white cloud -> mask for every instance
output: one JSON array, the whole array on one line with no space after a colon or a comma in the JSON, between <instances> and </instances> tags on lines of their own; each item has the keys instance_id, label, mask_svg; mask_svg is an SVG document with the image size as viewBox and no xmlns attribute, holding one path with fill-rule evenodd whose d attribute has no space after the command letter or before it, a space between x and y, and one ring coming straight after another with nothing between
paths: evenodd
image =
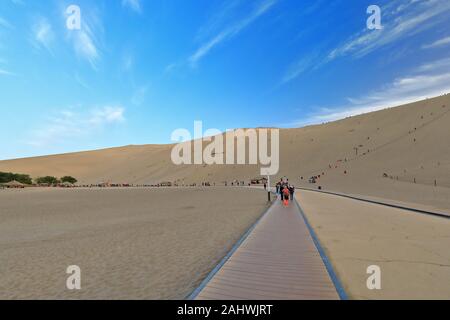
<instances>
[{"instance_id":1,"label":"white cloud","mask_svg":"<svg viewBox=\"0 0 450 320\"><path fill-rule=\"evenodd\" d=\"M172 72L177 66L177 64L176 63L172 63L168 65L167 65L164 70L164 74L165 73L167 74Z\"/></svg>"},{"instance_id":2,"label":"white cloud","mask_svg":"<svg viewBox=\"0 0 450 320\"><path fill-rule=\"evenodd\" d=\"M379 49L393 44L400 40L417 34L433 27L437 25L447 23L445 14L450 12L450 2L447 0L405 0L401 1L391 1L382 8L382 18L383 30L368 30L366 28L357 33L322 57L316 54L310 54L291 64L283 76L282 83L286 83L295 79L303 73L309 70L317 68L338 58L346 56L351 56L355 58L361 58ZM446 44L447 39L443 39L437 45Z\"/></svg>"},{"instance_id":3,"label":"white cloud","mask_svg":"<svg viewBox=\"0 0 450 320\"><path fill-rule=\"evenodd\" d=\"M6 28L9 29L13 29L13 28L12 24L8 23L10 22L5 19L1 17L0 18L0 27Z\"/></svg>"},{"instance_id":4,"label":"white cloud","mask_svg":"<svg viewBox=\"0 0 450 320\"><path fill-rule=\"evenodd\" d=\"M148 86L139 86L134 92L131 101L133 105L139 106L143 104L145 100L148 90Z\"/></svg>"},{"instance_id":5,"label":"white cloud","mask_svg":"<svg viewBox=\"0 0 450 320\"><path fill-rule=\"evenodd\" d=\"M380 48L391 44L401 39L414 35L432 27L442 22L441 17L450 11L450 2L447 0L410 0L400 4L389 12L388 8L392 6L394 2L390 3L387 7L382 8L382 12L388 11L383 20L384 29L375 31L365 29L353 36L347 41L330 52L327 61L330 61L342 56L351 55L358 58L362 57ZM409 12L405 8L410 8Z\"/></svg>"},{"instance_id":6,"label":"white cloud","mask_svg":"<svg viewBox=\"0 0 450 320\"><path fill-rule=\"evenodd\" d=\"M127 7L138 13L141 13L142 11L142 5L140 0L122 0L122 6Z\"/></svg>"},{"instance_id":7,"label":"white cloud","mask_svg":"<svg viewBox=\"0 0 450 320\"><path fill-rule=\"evenodd\" d=\"M448 93L450 93L450 59L444 59L420 66L413 72L406 76L396 79L388 85L363 97L357 98L349 98L350 105L334 108L322 108L319 113L315 114L304 120L297 122L296 125L301 125L319 123L337 120L348 117L414 102Z\"/></svg>"},{"instance_id":8,"label":"white cloud","mask_svg":"<svg viewBox=\"0 0 450 320\"><path fill-rule=\"evenodd\" d=\"M132 54L126 53L122 58L122 70L126 72L127 72L131 71L134 65L134 58Z\"/></svg>"},{"instance_id":9,"label":"white cloud","mask_svg":"<svg viewBox=\"0 0 450 320\"><path fill-rule=\"evenodd\" d=\"M205 39L209 38L214 34L218 32L224 25L231 22L236 19L236 13L241 5L247 1L245 0L229 0L219 3L218 7L214 9L214 12L210 16L205 24L201 26L196 35L195 40L200 42Z\"/></svg>"},{"instance_id":10,"label":"white cloud","mask_svg":"<svg viewBox=\"0 0 450 320\"><path fill-rule=\"evenodd\" d=\"M195 66L198 62L201 59L211 51L215 47L219 44L223 42L232 38L237 35L261 16L272 8L276 4L277 0L265 0L261 2L256 6L252 13L246 17L230 25L224 29L208 41L200 46L194 54L189 57L189 62L191 66Z\"/></svg>"},{"instance_id":11,"label":"white cloud","mask_svg":"<svg viewBox=\"0 0 450 320\"><path fill-rule=\"evenodd\" d=\"M16 76L16 74L5 69L1 68L0 69L0 75L7 76ZM0 65L7 65L7 61L6 59L0 58Z\"/></svg>"},{"instance_id":12,"label":"white cloud","mask_svg":"<svg viewBox=\"0 0 450 320\"><path fill-rule=\"evenodd\" d=\"M87 13L83 11L81 27L81 30L67 30L67 34L68 38L72 43L75 52L78 57L87 61L95 71L96 70L101 59L101 53L99 49L99 41L96 32L98 29L102 29L100 21L98 17L95 13L95 10L92 10ZM66 17L67 13L64 10L64 16Z\"/></svg>"},{"instance_id":13,"label":"white cloud","mask_svg":"<svg viewBox=\"0 0 450 320\"><path fill-rule=\"evenodd\" d=\"M72 139L88 137L96 133L107 126L125 122L125 109L120 106L106 106L101 108L95 108L82 112L76 112L71 109L64 110L60 112L54 117L48 118L43 126L31 132L30 137L27 142L27 144L37 147L51 146L59 143L63 143L68 139Z\"/></svg>"},{"instance_id":14,"label":"white cloud","mask_svg":"<svg viewBox=\"0 0 450 320\"><path fill-rule=\"evenodd\" d=\"M420 65L417 70L419 72L427 72L434 71L445 70L449 65L450 67L450 58L445 58L443 59L437 60L427 63Z\"/></svg>"},{"instance_id":15,"label":"white cloud","mask_svg":"<svg viewBox=\"0 0 450 320\"><path fill-rule=\"evenodd\" d=\"M321 64L318 53L317 52L313 52L306 55L301 58L290 66L283 76L282 83L287 83L295 79L308 70L316 68Z\"/></svg>"},{"instance_id":16,"label":"white cloud","mask_svg":"<svg viewBox=\"0 0 450 320\"><path fill-rule=\"evenodd\" d=\"M438 40L430 44L429 44L422 46L423 49L427 49L439 47L443 46L448 45L450 44L450 36Z\"/></svg>"},{"instance_id":17,"label":"white cloud","mask_svg":"<svg viewBox=\"0 0 450 320\"><path fill-rule=\"evenodd\" d=\"M91 111L91 114L88 120L88 123L96 126L101 125L122 122L125 120L124 115L125 108L119 106L111 107L107 106L100 109L95 109Z\"/></svg>"},{"instance_id":18,"label":"white cloud","mask_svg":"<svg viewBox=\"0 0 450 320\"><path fill-rule=\"evenodd\" d=\"M90 86L86 83L86 82L78 73L77 71L74 76L75 81L82 87L86 89L91 90Z\"/></svg>"},{"instance_id":19,"label":"white cloud","mask_svg":"<svg viewBox=\"0 0 450 320\"><path fill-rule=\"evenodd\" d=\"M51 25L48 20L44 17L40 17L32 26L32 37L31 41L33 45L37 48L44 48L52 54L53 54L51 46L54 40L54 33Z\"/></svg>"},{"instance_id":20,"label":"white cloud","mask_svg":"<svg viewBox=\"0 0 450 320\"><path fill-rule=\"evenodd\" d=\"M74 41L74 47L76 52L79 56L84 58L88 61L95 70L97 66L97 62L99 58L99 53L97 48L92 37L88 32L80 31L78 35Z\"/></svg>"},{"instance_id":21,"label":"white cloud","mask_svg":"<svg viewBox=\"0 0 450 320\"><path fill-rule=\"evenodd\" d=\"M6 70L2 69L0 69L0 75L12 76L16 76L16 74Z\"/></svg>"}]
</instances>

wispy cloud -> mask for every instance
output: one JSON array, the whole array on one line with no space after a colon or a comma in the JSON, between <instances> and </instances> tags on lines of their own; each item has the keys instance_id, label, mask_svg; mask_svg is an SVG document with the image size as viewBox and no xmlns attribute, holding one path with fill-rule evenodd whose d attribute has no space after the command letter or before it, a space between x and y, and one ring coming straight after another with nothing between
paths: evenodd
<instances>
[{"instance_id":1,"label":"wispy cloud","mask_svg":"<svg viewBox=\"0 0 450 320\"><path fill-rule=\"evenodd\" d=\"M82 87L86 89L91 90L90 86L88 85L84 79L80 76L78 72L76 72L74 76L75 81Z\"/></svg>"},{"instance_id":2,"label":"wispy cloud","mask_svg":"<svg viewBox=\"0 0 450 320\"><path fill-rule=\"evenodd\" d=\"M176 63L172 63L168 65L164 68L164 73L167 74L171 73L177 66L177 64Z\"/></svg>"},{"instance_id":3,"label":"wispy cloud","mask_svg":"<svg viewBox=\"0 0 450 320\"><path fill-rule=\"evenodd\" d=\"M220 3L218 7L213 9L213 12L209 16L205 24L201 26L197 33L195 40L201 42L206 39L211 38L214 34L219 32L224 26L231 23L236 20L236 12L242 4L246 2L246 0L228 0Z\"/></svg>"},{"instance_id":4,"label":"wispy cloud","mask_svg":"<svg viewBox=\"0 0 450 320\"><path fill-rule=\"evenodd\" d=\"M10 0L16 5L25 5L25 2L22 0Z\"/></svg>"},{"instance_id":5,"label":"wispy cloud","mask_svg":"<svg viewBox=\"0 0 450 320\"><path fill-rule=\"evenodd\" d=\"M427 49L439 47L443 46L448 45L450 44L450 36L438 40L430 44L427 44L421 47L424 49Z\"/></svg>"},{"instance_id":6,"label":"wispy cloud","mask_svg":"<svg viewBox=\"0 0 450 320\"><path fill-rule=\"evenodd\" d=\"M52 47L51 47L55 37L53 29L48 19L44 17L40 17L32 26L32 35L31 42L33 46L39 49L42 48L46 49L49 53L53 54Z\"/></svg>"},{"instance_id":7,"label":"wispy cloud","mask_svg":"<svg viewBox=\"0 0 450 320\"><path fill-rule=\"evenodd\" d=\"M4 70L4 66L7 66L7 60L2 58L0 58L0 65L4 65L2 66L0 66L0 75L5 76L17 76L16 74L5 69Z\"/></svg>"},{"instance_id":8,"label":"wispy cloud","mask_svg":"<svg viewBox=\"0 0 450 320\"><path fill-rule=\"evenodd\" d=\"M75 52L78 57L87 61L95 71L98 69L98 65L101 59L101 53L99 49L99 40L96 33L99 29L102 30L101 23L98 17L99 16L95 14L95 10L90 10L89 15L85 12L82 17L81 30L67 30L68 37L72 43ZM67 14L64 12L65 16Z\"/></svg>"},{"instance_id":9,"label":"wispy cloud","mask_svg":"<svg viewBox=\"0 0 450 320\"><path fill-rule=\"evenodd\" d=\"M149 87L150 86L145 85L143 86L141 86L135 89L133 95L131 99L132 104L139 106L143 104L147 95Z\"/></svg>"},{"instance_id":10,"label":"wispy cloud","mask_svg":"<svg viewBox=\"0 0 450 320\"><path fill-rule=\"evenodd\" d=\"M132 54L130 53L126 53L122 58L122 60L121 69L126 72L130 72L132 69L134 65L134 58Z\"/></svg>"},{"instance_id":11,"label":"wispy cloud","mask_svg":"<svg viewBox=\"0 0 450 320\"><path fill-rule=\"evenodd\" d=\"M142 11L142 7L141 0L122 0L122 6L127 7L138 13L141 13Z\"/></svg>"},{"instance_id":12,"label":"wispy cloud","mask_svg":"<svg viewBox=\"0 0 450 320\"><path fill-rule=\"evenodd\" d=\"M348 98L349 104L341 107L325 108L321 109L318 113L312 115L306 119L297 122L296 125L302 125L326 122L340 119L365 113L405 104L448 93L450 93L450 58L447 58L422 65L408 75L403 77L398 78L386 86L363 97L355 98Z\"/></svg>"},{"instance_id":13,"label":"wispy cloud","mask_svg":"<svg viewBox=\"0 0 450 320\"><path fill-rule=\"evenodd\" d=\"M345 41L330 50L325 54L311 53L298 59L290 65L284 74L281 83L286 83L296 79L301 75L309 70L316 69L332 61L342 57L349 56L356 58L361 58L377 50L394 44L398 41L417 34L433 27L446 21L445 13L450 12L450 2L446 0L400 0L390 2L382 8L383 26L383 30L369 30L365 28L351 36ZM447 39L443 39L435 45L446 45Z\"/></svg>"},{"instance_id":14,"label":"wispy cloud","mask_svg":"<svg viewBox=\"0 0 450 320\"><path fill-rule=\"evenodd\" d=\"M125 108L118 106L108 106L98 109L94 109L90 111L90 116L88 122L90 125L99 126L106 124L119 123L125 120L124 116Z\"/></svg>"},{"instance_id":15,"label":"wispy cloud","mask_svg":"<svg viewBox=\"0 0 450 320\"><path fill-rule=\"evenodd\" d=\"M84 32L86 31L82 31L78 33L77 40L74 41L75 50L78 55L88 60L92 67L96 69L98 60L100 56L97 47L94 42L91 31Z\"/></svg>"},{"instance_id":16,"label":"wispy cloud","mask_svg":"<svg viewBox=\"0 0 450 320\"><path fill-rule=\"evenodd\" d=\"M378 49L389 45L401 39L414 35L430 28L442 22L442 17L446 18L444 15L450 11L450 2L446 0L408 0L403 2L392 2L382 9L382 13L387 12L383 21L384 26L382 30L374 31L365 29L352 36L351 38L330 52L326 60L330 61L342 56L351 55L358 58L362 57ZM397 7L390 8L396 3Z\"/></svg>"},{"instance_id":17,"label":"wispy cloud","mask_svg":"<svg viewBox=\"0 0 450 320\"><path fill-rule=\"evenodd\" d=\"M441 70L446 70L450 65L450 56L449 58L439 59L441 60L436 60L431 62L425 63L418 67L416 71L424 73L427 72L433 72Z\"/></svg>"},{"instance_id":18,"label":"wispy cloud","mask_svg":"<svg viewBox=\"0 0 450 320\"><path fill-rule=\"evenodd\" d=\"M12 72L0 68L0 75L11 76L16 76L16 74Z\"/></svg>"},{"instance_id":19,"label":"wispy cloud","mask_svg":"<svg viewBox=\"0 0 450 320\"><path fill-rule=\"evenodd\" d=\"M276 4L277 0L264 0L259 3L248 16L229 25L213 37L208 41L202 44L189 58L189 62L191 66L194 66L215 47L221 43L234 37L268 11Z\"/></svg>"},{"instance_id":20,"label":"wispy cloud","mask_svg":"<svg viewBox=\"0 0 450 320\"><path fill-rule=\"evenodd\" d=\"M69 139L84 137L88 137L106 126L120 123L125 121L125 109L120 106L106 106L101 108L94 108L84 112L76 112L71 109L67 109L60 112L55 117L49 117L45 125L32 131L28 140L27 144L37 147L51 146L56 144L63 143Z\"/></svg>"},{"instance_id":21,"label":"wispy cloud","mask_svg":"<svg viewBox=\"0 0 450 320\"><path fill-rule=\"evenodd\" d=\"M291 65L285 73L282 80L282 84L287 83L295 79L308 70L317 68L322 62L317 52L314 51L302 57Z\"/></svg>"},{"instance_id":22,"label":"wispy cloud","mask_svg":"<svg viewBox=\"0 0 450 320\"><path fill-rule=\"evenodd\" d=\"M13 27L11 23L5 19L1 17L0 18L0 27L6 28L9 29L13 29Z\"/></svg>"}]
</instances>

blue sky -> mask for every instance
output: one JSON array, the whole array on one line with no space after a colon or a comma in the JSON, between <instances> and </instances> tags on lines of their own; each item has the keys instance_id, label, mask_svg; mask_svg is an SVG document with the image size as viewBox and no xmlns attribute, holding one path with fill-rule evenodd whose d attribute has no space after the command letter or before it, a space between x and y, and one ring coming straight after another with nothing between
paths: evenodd
<instances>
[{"instance_id":1,"label":"blue sky","mask_svg":"<svg viewBox=\"0 0 450 320\"><path fill-rule=\"evenodd\" d=\"M193 121L202 120L206 128L228 129L267 126L294 127L324 122L450 92L450 2L446 0L336 0L136 0L0 0L0 159L50 154L132 144L169 143L172 131L178 128L193 130ZM373 3L381 8L382 30L370 30L366 28L367 8ZM76 4L81 10L81 30L68 30L66 8Z\"/></svg>"}]
</instances>

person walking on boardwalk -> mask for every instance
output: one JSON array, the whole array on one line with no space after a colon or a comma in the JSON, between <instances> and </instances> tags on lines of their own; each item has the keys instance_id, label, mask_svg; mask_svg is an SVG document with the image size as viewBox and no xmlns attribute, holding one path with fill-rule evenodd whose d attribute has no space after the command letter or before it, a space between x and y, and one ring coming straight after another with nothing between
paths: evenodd
<instances>
[{"instance_id":1,"label":"person walking on boardwalk","mask_svg":"<svg viewBox=\"0 0 450 320\"><path fill-rule=\"evenodd\" d=\"M284 189L284 185L280 183L279 186L279 193L278 193L280 197L280 199L283 203L284 199L284 195L283 193Z\"/></svg>"},{"instance_id":2,"label":"person walking on boardwalk","mask_svg":"<svg viewBox=\"0 0 450 320\"><path fill-rule=\"evenodd\" d=\"M290 198L291 201L295 200L294 199L295 188L292 184L289 188Z\"/></svg>"},{"instance_id":3,"label":"person walking on boardwalk","mask_svg":"<svg viewBox=\"0 0 450 320\"><path fill-rule=\"evenodd\" d=\"M290 192L288 187L286 185L283 189L282 200L284 205L287 206L289 205L289 200Z\"/></svg>"}]
</instances>

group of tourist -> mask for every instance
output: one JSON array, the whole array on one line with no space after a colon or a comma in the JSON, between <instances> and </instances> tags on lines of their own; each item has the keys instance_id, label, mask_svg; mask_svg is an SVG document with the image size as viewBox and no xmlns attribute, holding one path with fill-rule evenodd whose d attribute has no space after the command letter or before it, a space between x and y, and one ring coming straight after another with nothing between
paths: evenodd
<instances>
[{"instance_id":1,"label":"group of tourist","mask_svg":"<svg viewBox=\"0 0 450 320\"><path fill-rule=\"evenodd\" d=\"M276 184L276 193L280 198L280 199L285 206L289 206L289 201L293 201L294 200L295 188L294 186L289 184L289 180L288 179L284 180L282 179L281 181Z\"/></svg>"}]
</instances>

